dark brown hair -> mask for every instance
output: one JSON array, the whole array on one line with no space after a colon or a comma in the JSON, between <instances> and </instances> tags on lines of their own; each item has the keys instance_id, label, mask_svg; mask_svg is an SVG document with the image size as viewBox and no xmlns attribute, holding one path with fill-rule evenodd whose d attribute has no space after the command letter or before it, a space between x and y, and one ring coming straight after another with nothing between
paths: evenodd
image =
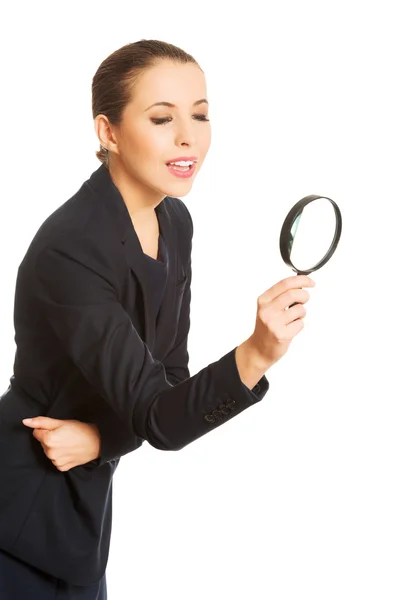
<instances>
[{"instance_id":1,"label":"dark brown hair","mask_svg":"<svg viewBox=\"0 0 400 600\"><path fill-rule=\"evenodd\" d=\"M92 83L92 108L93 120L99 114L105 114L111 124L118 125L121 120L123 111L128 102L132 99L132 89L145 70L153 66L162 59L167 59L183 63L193 63L199 66L196 60L189 54L177 46L158 40L142 40L128 44L115 51L102 62L94 75ZM100 150L96 151L97 158L107 166L108 162L108 151L100 145Z\"/></svg>"}]
</instances>

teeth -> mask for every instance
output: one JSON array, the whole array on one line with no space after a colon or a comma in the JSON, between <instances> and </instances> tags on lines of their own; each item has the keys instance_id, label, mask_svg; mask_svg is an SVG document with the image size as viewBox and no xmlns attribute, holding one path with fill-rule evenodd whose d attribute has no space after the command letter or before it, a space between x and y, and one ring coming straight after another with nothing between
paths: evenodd
<instances>
[{"instance_id":1,"label":"teeth","mask_svg":"<svg viewBox=\"0 0 400 600\"><path fill-rule=\"evenodd\" d=\"M178 162L174 162L168 163L172 165L183 166L191 166L193 163L193 161L176 161Z\"/></svg>"}]
</instances>

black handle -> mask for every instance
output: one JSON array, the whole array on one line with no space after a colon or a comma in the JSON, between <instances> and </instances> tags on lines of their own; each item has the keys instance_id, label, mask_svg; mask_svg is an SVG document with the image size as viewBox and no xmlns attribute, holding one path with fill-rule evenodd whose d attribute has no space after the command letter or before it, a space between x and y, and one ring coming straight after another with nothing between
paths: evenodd
<instances>
[{"instance_id":1,"label":"black handle","mask_svg":"<svg viewBox=\"0 0 400 600\"><path fill-rule=\"evenodd\" d=\"M298 302L296 302L292 304L287 308L290 308L296 305L297 304L301 304Z\"/></svg>"}]
</instances>

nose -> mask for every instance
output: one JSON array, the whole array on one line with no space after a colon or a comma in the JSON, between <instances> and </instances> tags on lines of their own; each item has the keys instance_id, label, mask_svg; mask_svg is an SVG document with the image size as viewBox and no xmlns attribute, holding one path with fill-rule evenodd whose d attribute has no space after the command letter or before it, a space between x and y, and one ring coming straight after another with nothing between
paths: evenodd
<instances>
[{"instance_id":1,"label":"nose","mask_svg":"<svg viewBox=\"0 0 400 600\"><path fill-rule=\"evenodd\" d=\"M194 124L186 123L182 122L179 127L176 133L176 143L178 146L185 145L190 147L194 145L196 141L196 137L194 129Z\"/></svg>"}]
</instances>

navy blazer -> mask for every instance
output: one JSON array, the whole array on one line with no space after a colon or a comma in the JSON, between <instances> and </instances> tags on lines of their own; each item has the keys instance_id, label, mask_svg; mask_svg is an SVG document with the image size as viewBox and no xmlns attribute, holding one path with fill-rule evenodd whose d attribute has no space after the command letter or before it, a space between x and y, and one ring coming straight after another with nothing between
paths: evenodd
<instances>
[{"instance_id":1,"label":"navy blazer","mask_svg":"<svg viewBox=\"0 0 400 600\"><path fill-rule=\"evenodd\" d=\"M190 323L192 222L189 212L182 200L167 196L155 209L169 257L165 295L157 319L152 312L151 287L146 279L145 257L126 206L106 167L102 164L73 196L47 218L36 233L18 269L16 285L14 315L16 355L9 387L0 400L0 548L44 571L75 585L87 585L98 581L105 572L109 550L112 504L112 477L121 456L140 447L145 440L159 450L178 450L219 426L262 399L270 386L264 374L252 391L241 382L235 359L235 348L194 375L189 374L187 341ZM101 455L99 459L65 472L59 471L46 456L31 430L22 424L22 419L39 415L96 423L101 433Z\"/></svg>"}]
</instances>

